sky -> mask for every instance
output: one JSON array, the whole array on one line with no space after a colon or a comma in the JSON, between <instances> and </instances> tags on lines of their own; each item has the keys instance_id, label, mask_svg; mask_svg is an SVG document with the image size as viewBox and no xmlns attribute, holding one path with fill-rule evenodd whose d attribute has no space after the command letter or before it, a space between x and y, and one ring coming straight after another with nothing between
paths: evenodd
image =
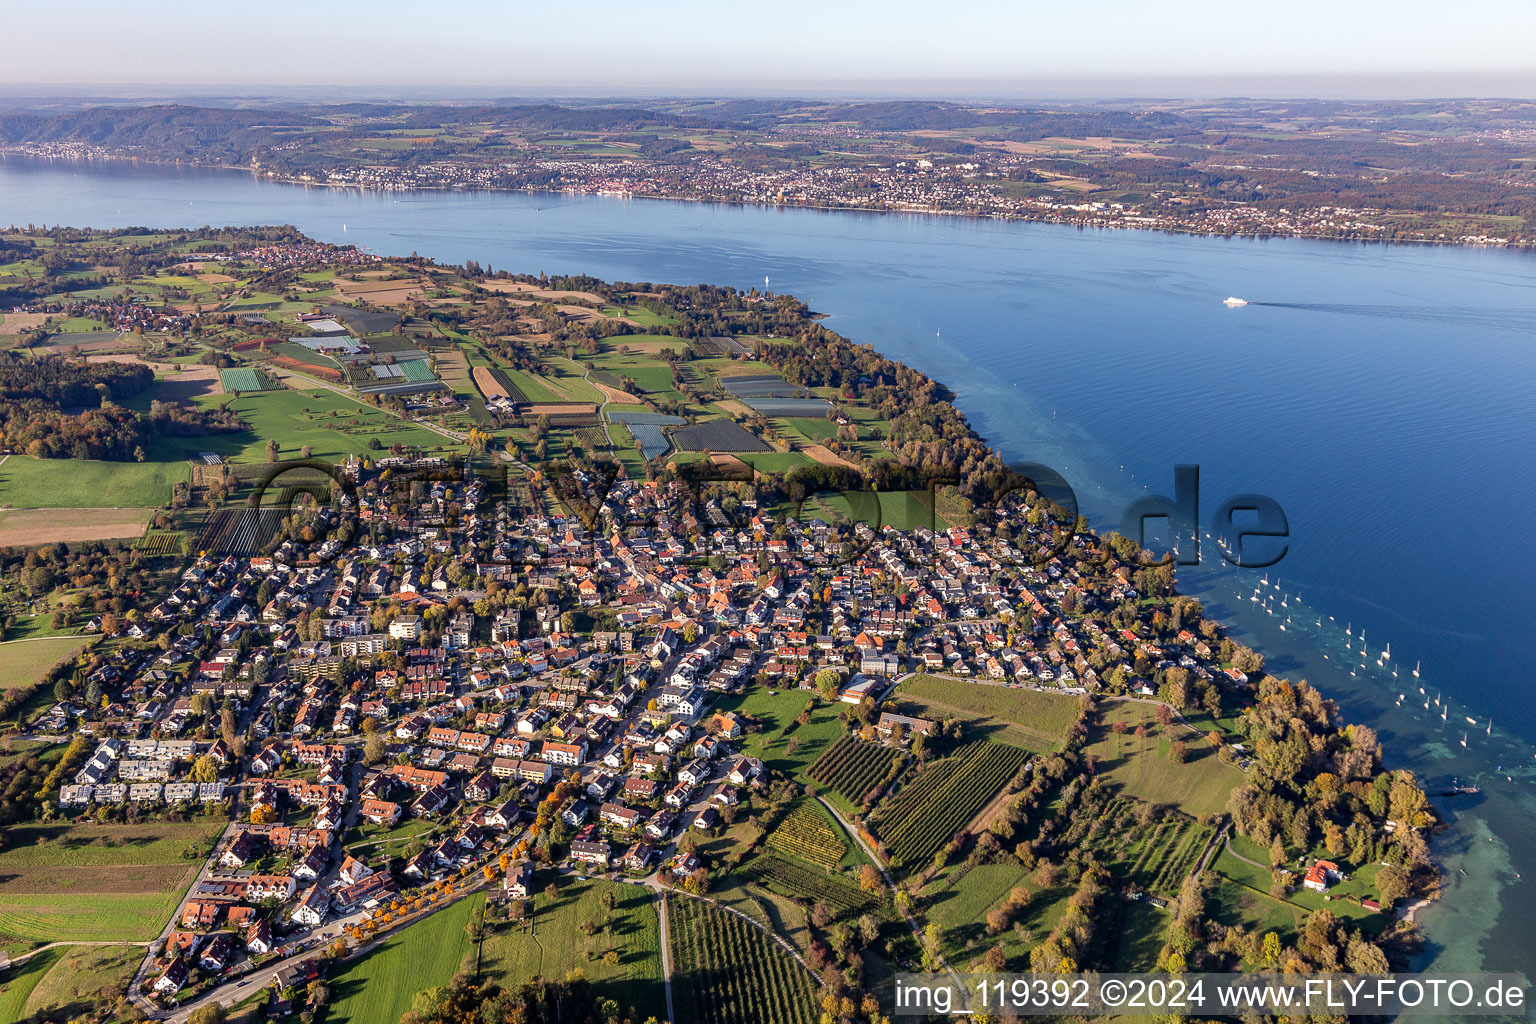
<instances>
[{"instance_id":1,"label":"sky","mask_svg":"<svg viewBox=\"0 0 1536 1024\"><path fill-rule=\"evenodd\" d=\"M433 86L473 93L599 95L831 93L952 96L1068 95L1536 95L1536 1L1522 0L1292 0L1270 4L1221 0L956 0L916 3L905 0L775 0L772 4L690 0L560 3L364 0L266 0L258 4L223 4L197 0L55 0L47 4L8 4L3 17L7 42L0 81L9 85L326 86L402 89Z\"/></svg>"}]
</instances>

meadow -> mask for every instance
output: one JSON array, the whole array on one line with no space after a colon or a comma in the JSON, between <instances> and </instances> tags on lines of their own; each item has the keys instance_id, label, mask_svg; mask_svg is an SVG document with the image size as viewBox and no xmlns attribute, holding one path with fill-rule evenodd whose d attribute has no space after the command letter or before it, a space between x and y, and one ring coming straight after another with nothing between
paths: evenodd
<instances>
[{"instance_id":1,"label":"meadow","mask_svg":"<svg viewBox=\"0 0 1536 1024\"><path fill-rule=\"evenodd\" d=\"M1126 794L1154 803L1173 805L1192 816L1221 813L1226 809L1231 792L1245 777L1239 768L1220 762L1215 748L1201 735L1176 723L1165 730L1155 724L1154 705L1127 701L1108 705L1101 715L1102 721L1085 753L1098 759L1099 774L1117 783ZM1177 765L1168 756L1174 741L1186 743L1187 761ZM1138 739L1132 731L1116 734L1111 725L1120 721L1133 731L1137 725L1145 725L1148 735Z\"/></svg>"},{"instance_id":2,"label":"meadow","mask_svg":"<svg viewBox=\"0 0 1536 1024\"><path fill-rule=\"evenodd\" d=\"M0 975L0 1024L18 1024L22 1022L75 1017L100 1004L114 1005L121 996L143 957L142 946L126 945L57 948L45 951L4 975Z\"/></svg>"},{"instance_id":3,"label":"meadow","mask_svg":"<svg viewBox=\"0 0 1536 1024\"><path fill-rule=\"evenodd\" d=\"M12 641L0 644L0 689L29 685L36 681L45 671L89 644L92 639L84 637L61 636Z\"/></svg>"},{"instance_id":4,"label":"meadow","mask_svg":"<svg viewBox=\"0 0 1536 1024\"><path fill-rule=\"evenodd\" d=\"M839 705L826 703L809 692L796 689L775 691L762 687L753 687L749 694L724 698L718 704L720 711L737 711L761 723L761 730L749 732L737 742L744 754L762 759L769 768L801 778L808 767L843 734L843 729L837 717ZM797 724L796 719L808 706L811 712L810 721L804 726Z\"/></svg>"},{"instance_id":5,"label":"meadow","mask_svg":"<svg viewBox=\"0 0 1536 1024\"><path fill-rule=\"evenodd\" d=\"M398 1021L409 1009L417 991L445 984L466 965L473 970L476 945L465 930L472 917L484 906L484 895L477 894L465 898L386 938L378 949L346 966L328 982L330 997L322 1016L325 1024L369 1024Z\"/></svg>"},{"instance_id":6,"label":"meadow","mask_svg":"<svg viewBox=\"0 0 1536 1024\"><path fill-rule=\"evenodd\" d=\"M1039 752L1057 749L1080 714L1077 699L1072 695L956 680L919 673L896 688L896 696L907 713L937 719L950 714L966 720L967 729L996 740Z\"/></svg>"},{"instance_id":7,"label":"meadow","mask_svg":"<svg viewBox=\"0 0 1536 1024\"><path fill-rule=\"evenodd\" d=\"M659 919L650 892L643 887L597 879L575 880L568 876L558 877L559 894L552 900L542 891L549 878L536 877L531 912L525 921L487 926L480 950L479 967L481 978L494 978L507 987L539 977L562 979L570 970L581 969L602 998L610 998L635 1010L638 1019L665 1016L665 997L661 974ZM614 898L611 916L601 903L605 892ZM610 948L617 953L617 964L609 964L603 959ZM585 934L584 925L589 922L596 926L592 936Z\"/></svg>"}]
</instances>

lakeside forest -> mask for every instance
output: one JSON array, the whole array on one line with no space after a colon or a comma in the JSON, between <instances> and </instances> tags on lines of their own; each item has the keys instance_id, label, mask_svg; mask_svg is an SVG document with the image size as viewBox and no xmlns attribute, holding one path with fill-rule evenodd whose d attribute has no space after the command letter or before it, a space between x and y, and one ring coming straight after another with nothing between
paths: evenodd
<instances>
[{"instance_id":1,"label":"lakeside forest","mask_svg":"<svg viewBox=\"0 0 1536 1024\"><path fill-rule=\"evenodd\" d=\"M533 787L458 772L446 808L382 823L354 819L336 836L337 857L366 859L402 893L313 952L324 978L251 994L229 1012L252 1021L270 999L311 1022L529 1020L574 1011L602 1021L659 1017L668 980L679 1021L819 1020L879 1022L894 970L1389 970L1419 948L1415 926L1397 912L1439 886L1426 837L1438 823L1417 780L1385 764L1380 739L1303 681L1276 678L1150 555L1120 535L1100 535L1010 474L936 381L826 329L797 298L753 290L549 277L372 255L277 228L181 231L53 229L0 235L0 599L1 940L12 953L55 939L143 944L160 933L228 824L308 828L325 808L235 799L66 803L64 790L108 735L192 740L188 781L311 786L327 766L297 760L300 736L342 746L346 797L444 751L396 733L425 712L456 737L497 729L551 743L580 733L645 736L618 764L637 780L652 742L680 717L659 704L682 662L713 643L706 725L688 739L760 765L758 780L720 788L637 869L585 863L596 828L573 809L610 766L592 759ZM216 995L228 981L211 967L160 1003L132 983L166 976L175 950L155 950L151 972L110 946L92 957L50 949L0 975L0 1020L99 1019ZM241 513L266 474L309 458L351 466L357 520L293 494L264 532ZM409 868L483 823L484 849L420 884ZM389 641L375 652L327 657L339 619ZM462 478L410 474L458 463L505 482L477 506ZM72 423L107 416L125 441L77 450ZM251 900L282 942L299 942L293 905ZM629 854L647 838L605 817L600 835ZM624 808L667 815L659 779ZM584 709L632 693L617 728ZM682 756L659 770L670 787L698 768ZM281 874L299 859L271 850L252 863ZM266 970L275 960L256 952L241 970ZM216 923L197 942L236 933ZM524 863L533 880L508 896Z\"/></svg>"},{"instance_id":2,"label":"lakeside forest","mask_svg":"<svg viewBox=\"0 0 1536 1024\"><path fill-rule=\"evenodd\" d=\"M510 100L476 105L351 104L335 105L252 104L253 108L140 105L84 107L63 101L0 113L0 150L49 156L117 157L247 169L286 180L372 188L482 188L580 192L833 208L928 211L1204 233L1528 245L1536 239L1536 122L1533 104L1515 100L1139 102L1135 107L1083 104L1039 109L908 101L841 103L783 100L676 100L626 106L574 101L564 106Z\"/></svg>"}]
</instances>

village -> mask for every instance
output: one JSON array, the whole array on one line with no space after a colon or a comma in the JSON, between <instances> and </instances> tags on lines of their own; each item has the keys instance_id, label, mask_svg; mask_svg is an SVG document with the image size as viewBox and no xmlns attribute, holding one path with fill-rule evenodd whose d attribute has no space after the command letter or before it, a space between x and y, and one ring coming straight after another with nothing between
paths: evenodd
<instances>
[{"instance_id":1,"label":"village","mask_svg":"<svg viewBox=\"0 0 1536 1024\"><path fill-rule=\"evenodd\" d=\"M98 737L96 749L58 794L60 813L140 813L164 804L228 803L234 816L142 978L149 997L166 1005L289 960L328 936L369 934L432 885L493 873L502 899L527 899L529 850L579 869L653 881L660 866L679 879L711 866L676 848L679 835L719 829L746 795L769 784L762 763L736 749L749 722L711 709L717 698L754 688L825 687L832 700L877 707L894 681L919 670L1082 694L1102 686L1084 652L1184 665L1200 676L1242 683L1241 673L1217 668L1206 640L1184 632L1180 651L1063 621L1049 609L1069 593L1110 605L1135 594L1124 566L1095 582L1060 560L1018 573L962 529L883 532L858 559L840 564L841 535L825 523L770 518L744 502L739 526L702 530L687 508L676 522L657 512L690 492L620 480L604 499L613 533L588 532L577 517L540 516L509 523L505 508L481 507L479 481L430 487L427 509L395 517L359 465L352 465L372 543L322 561L288 541L272 556L199 558L184 571L181 584L131 629L134 640L167 637L164 652L125 647L93 680L114 696L99 711L62 703L41 727ZM442 823L442 840L393 862L340 848L341 833L362 823L386 832L407 820ZM220 705L256 740L242 757L225 739L191 739ZM537 595L533 608L476 615L488 597L482 586ZM614 630L570 631L572 611L612 608ZM934 722L881 712L878 735L928 730ZM717 502L700 513L723 522ZM491 557L476 555L489 536Z\"/></svg>"}]
</instances>

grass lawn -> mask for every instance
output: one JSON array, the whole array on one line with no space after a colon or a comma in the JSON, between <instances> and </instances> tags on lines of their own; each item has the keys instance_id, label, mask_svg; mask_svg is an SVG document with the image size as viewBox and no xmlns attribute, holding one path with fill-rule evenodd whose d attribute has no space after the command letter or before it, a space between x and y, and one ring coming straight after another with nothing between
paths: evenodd
<instances>
[{"instance_id":1,"label":"grass lawn","mask_svg":"<svg viewBox=\"0 0 1536 1024\"><path fill-rule=\"evenodd\" d=\"M48 669L92 642L92 638L75 636L57 636L0 643L0 689L31 685Z\"/></svg>"},{"instance_id":2,"label":"grass lawn","mask_svg":"<svg viewBox=\"0 0 1536 1024\"><path fill-rule=\"evenodd\" d=\"M542 872L535 880L532 914L528 920L488 926L482 944L480 962L481 977L494 977L507 988L539 976L558 980L574 969L581 969L601 996L633 1008L635 1019L666 1016L660 959L659 920L649 891L638 886L595 879L576 881L565 875L559 878L560 894L551 902L542 889L555 875ZM604 892L612 893L615 903L611 918L600 902ZM605 964L603 955L611 948L618 953L618 964ZM591 922L597 926L591 938L584 934L582 923Z\"/></svg>"},{"instance_id":3,"label":"grass lawn","mask_svg":"<svg viewBox=\"0 0 1536 1024\"><path fill-rule=\"evenodd\" d=\"M763 687L755 687L748 695L724 698L719 704L720 711L736 711L761 723L761 730L747 733L738 743L742 753L759 758L775 770L799 777L844 731L837 717L841 704L829 704L807 691L795 689L773 691ZM803 726L797 724L796 719L808 704L812 709L810 722ZM836 793L827 792L828 799L836 798ZM853 809L844 806L845 814Z\"/></svg>"},{"instance_id":4,"label":"grass lawn","mask_svg":"<svg viewBox=\"0 0 1536 1024\"><path fill-rule=\"evenodd\" d=\"M137 945L81 947L50 950L33 959L52 967L39 975L15 1015L11 1015L11 991L0 994L0 1024L30 1020L65 1017L82 1011L104 999L113 1003L124 992L143 956L143 948ZM33 967L30 962L22 967L25 972Z\"/></svg>"},{"instance_id":5,"label":"grass lawn","mask_svg":"<svg viewBox=\"0 0 1536 1024\"><path fill-rule=\"evenodd\" d=\"M1155 803L1174 805L1192 816L1224 812L1231 792L1246 778L1240 769L1222 763L1210 743L1202 736L1175 723L1166 730L1156 725L1153 705L1134 702L1119 702L1107 706L1086 753L1097 758L1100 775L1106 775L1129 795ZM1175 765L1168 756L1174 738L1186 743L1188 761ZM1140 723L1147 727L1147 736L1139 739L1131 732L1116 734L1109 726L1118 720L1133 728Z\"/></svg>"},{"instance_id":6,"label":"grass lawn","mask_svg":"<svg viewBox=\"0 0 1536 1024\"><path fill-rule=\"evenodd\" d=\"M472 968L475 948L464 928L484 904L484 896L476 893L387 938L379 949L347 966L328 983L332 998L324 1013L325 1024L347 1021L362 1024L397 1021L409 1010L414 996L419 990L447 984L468 959Z\"/></svg>"},{"instance_id":7,"label":"grass lawn","mask_svg":"<svg viewBox=\"0 0 1536 1024\"><path fill-rule=\"evenodd\" d=\"M1155 968L1172 920L1171 914L1165 910L1160 910L1147 901L1126 901L1113 949L1111 965L1115 971L1130 972L1150 972ZM1114 899L1119 897L1107 893L1103 898Z\"/></svg>"},{"instance_id":8,"label":"grass lawn","mask_svg":"<svg viewBox=\"0 0 1536 1024\"><path fill-rule=\"evenodd\" d=\"M0 1024L18 1024L31 1018L26 1008L32 994L40 983L62 957L65 950L56 948L41 953L18 966L14 966L0 973Z\"/></svg>"},{"instance_id":9,"label":"grass lawn","mask_svg":"<svg viewBox=\"0 0 1536 1024\"><path fill-rule=\"evenodd\" d=\"M956 680L920 674L897 687L896 696L904 708L921 717L941 718L951 714L966 721L968 727L991 739L1039 752L1048 752L1058 747L1079 714L1075 696Z\"/></svg>"}]
</instances>

